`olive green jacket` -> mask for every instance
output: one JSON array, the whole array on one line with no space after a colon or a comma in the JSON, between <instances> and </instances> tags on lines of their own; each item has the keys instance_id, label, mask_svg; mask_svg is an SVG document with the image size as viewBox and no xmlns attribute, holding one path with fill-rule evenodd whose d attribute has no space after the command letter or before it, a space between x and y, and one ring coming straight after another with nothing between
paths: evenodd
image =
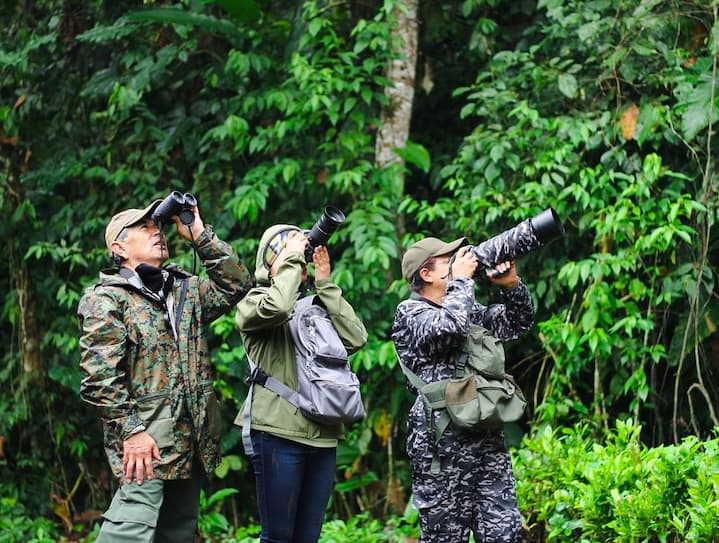
<instances>
[{"instance_id":1,"label":"olive green jacket","mask_svg":"<svg viewBox=\"0 0 719 543\"><path fill-rule=\"evenodd\" d=\"M261 241L256 268L256 279L259 286L253 289L237 305L236 322L241 334L246 351L253 363L270 375L293 389L297 389L297 375L294 349L288 323L301 285L301 276L305 263L304 255L298 252L290 253L274 277L270 279L260 257L264 247ZM289 402L262 386L252 386L251 428L267 432L291 440L322 447L336 446L337 440L343 437L343 425L320 425L307 419ZM315 282L316 293L324 305L345 347L350 354L364 346L367 340L367 333L363 324L347 301L343 298L341 289L330 279L322 279ZM242 408L234 422L242 426ZM272 230L263 239L272 236Z\"/></svg>"},{"instance_id":2,"label":"olive green jacket","mask_svg":"<svg viewBox=\"0 0 719 543\"><path fill-rule=\"evenodd\" d=\"M172 314L176 321L177 341L173 334L167 311L157 296L144 287L137 276L128 279L116 270L108 270L100 274L100 281L86 290L79 304L81 389L82 399L98 408L103 422L105 448L113 474L122 480L122 443L138 426L144 426L157 443L162 459L154 464L155 476L160 479L189 478L193 456L199 457L207 474L211 475L219 461L220 413L213 386L214 370L210 360L207 336L209 322L230 310L252 286L251 276L230 246L218 239L209 224L197 240L196 249L210 279L191 275L172 265L165 268L175 279L167 298L172 300ZM187 286L181 314L176 318L184 282Z\"/></svg>"}]
</instances>

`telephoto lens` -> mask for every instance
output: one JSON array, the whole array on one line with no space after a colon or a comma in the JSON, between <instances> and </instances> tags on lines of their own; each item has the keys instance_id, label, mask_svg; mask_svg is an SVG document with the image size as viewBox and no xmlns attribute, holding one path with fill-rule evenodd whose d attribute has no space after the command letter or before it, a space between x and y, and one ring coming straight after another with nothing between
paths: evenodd
<instances>
[{"instance_id":1,"label":"telephoto lens","mask_svg":"<svg viewBox=\"0 0 719 543\"><path fill-rule=\"evenodd\" d=\"M345 220L345 214L339 209L332 206L327 206L321 216L309 231L305 232L309 244L305 252L305 257L307 261L311 260L313 252L315 247L326 246L331 236Z\"/></svg>"},{"instance_id":2,"label":"telephoto lens","mask_svg":"<svg viewBox=\"0 0 719 543\"><path fill-rule=\"evenodd\" d=\"M518 257L544 245L556 238L564 235L565 231L559 216L554 209L548 208L534 217L523 221L517 225L475 246L470 246L470 250L473 252L479 263L478 271L482 269L490 270L500 263L508 261L513 261ZM498 275L490 272L493 277Z\"/></svg>"}]
</instances>

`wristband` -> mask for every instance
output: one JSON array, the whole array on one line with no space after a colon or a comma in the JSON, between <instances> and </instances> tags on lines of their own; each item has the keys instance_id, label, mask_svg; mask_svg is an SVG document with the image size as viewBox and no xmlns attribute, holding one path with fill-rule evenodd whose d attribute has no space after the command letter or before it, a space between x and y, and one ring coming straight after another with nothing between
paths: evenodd
<instances>
[{"instance_id":1,"label":"wristband","mask_svg":"<svg viewBox=\"0 0 719 543\"><path fill-rule=\"evenodd\" d=\"M129 437L144 431L146 430L146 428L143 424L140 425L136 427L130 432L128 437Z\"/></svg>"}]
</instances>

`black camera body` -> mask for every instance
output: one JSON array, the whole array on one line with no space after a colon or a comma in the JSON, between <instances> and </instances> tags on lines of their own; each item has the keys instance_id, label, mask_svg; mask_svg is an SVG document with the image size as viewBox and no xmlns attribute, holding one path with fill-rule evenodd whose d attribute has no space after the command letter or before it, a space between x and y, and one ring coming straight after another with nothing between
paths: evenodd
<instances>
[{"instance_id":1,"label":"black camera body","mask_svg":"<svg viewBox=\"0 0 719 543\"><path fill-rule=\"evenodd\" d=\"M307 262L311 261L315 247L326 246L330 237L345 220L345 214L339 209L332 206L327 206L322 215L313 226L310 230L303 232L310 243L305 250L305 258Z\"/></svg>"},{"instance_id":2,"label":"black camera body","mask_svg":"<svg viewBox=\"0 0 719 543\"><path fill-rule=\"evenodd\" d=\"M172 191L153 211L150 218L156 223L159 224L170 222L172 216L178 216L183 224L189 226L194 222L194 215L191 208L197 205L197 199L190 193L182 193L178 191Z\"/></svg>"},{"instance_id":3,"label":"black camera body","mask_svg":"<svg viewBox=\"0 0 719 543\"><path fill-rule=\"evenodd\" d=\"M548 243L558 237L563 236L565 232L564 227L558 215L554 209L548 208L534 217L523 221L517 225L475 246L469 246L469 250L473 252L479 264L478 269L490 270L500 263L508 261L513 261L519 256L523 255ZM499 275L490 271L490 277Z\"/></svg>"}]
</instances>

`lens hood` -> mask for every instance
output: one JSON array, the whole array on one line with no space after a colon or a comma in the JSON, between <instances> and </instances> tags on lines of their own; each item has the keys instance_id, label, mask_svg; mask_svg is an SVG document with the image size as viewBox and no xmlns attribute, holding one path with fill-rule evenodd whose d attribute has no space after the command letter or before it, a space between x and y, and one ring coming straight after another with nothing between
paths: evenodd
<instances>
[{"instance_id":1,"label":"lens hood","mask_svg":"<svg viewBox=\"0 0 719 543\"><path fill-rule=\"evenodd\" d=\"M563 236L565 232L563 225L556 211L552 208L548 208L529 220L534 230L536 236L539 241L544 244L559 236Z\"/></svg>"}]
</instances>

